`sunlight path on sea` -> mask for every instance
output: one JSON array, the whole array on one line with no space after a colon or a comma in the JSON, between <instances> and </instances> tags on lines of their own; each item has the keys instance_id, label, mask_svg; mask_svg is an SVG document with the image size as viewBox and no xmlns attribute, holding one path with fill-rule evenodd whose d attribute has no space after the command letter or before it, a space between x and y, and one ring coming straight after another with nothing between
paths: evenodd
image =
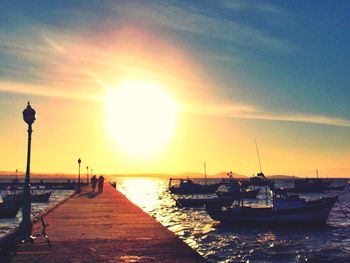
<instances>
[{"instance_id":1,"label":"sunlight path on sea","mask_svg":"<svg viewBox=\"0 0 350 263\"><path fill-rule=\"evenodd\" d=\"M304 262L308 260L315 260L326 259L332 261L350 259L350 220L345 218L338 204L334 206L329 218L328 223L325 227L313 229L277 229L255 228L246 228L222 226L210 218L206 213L204 209L178 208L174 200L174 196L168 192L168 180L163 178L116 178L117 188L133 202L164 225L210 261L214 262L253 261L260 260L270 262ZM348 186L342 193L332 192L324 194L306 194L301 196L307 199L314 199L321 196L334 195L340 195L340 200L345 211L350 215L350 189ZM265 199L265 192L261 190L257 201L246 201L252 203L258 202L264 205ZM280 180L275 182L279 186L290 186L290 182Z\"/></svg>"}]
</instances>

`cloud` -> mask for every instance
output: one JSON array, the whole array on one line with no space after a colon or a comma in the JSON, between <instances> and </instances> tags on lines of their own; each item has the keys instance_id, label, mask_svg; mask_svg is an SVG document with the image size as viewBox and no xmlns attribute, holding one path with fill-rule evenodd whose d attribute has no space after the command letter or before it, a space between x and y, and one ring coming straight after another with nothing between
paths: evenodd
<instances>
[{"instance_id":1,"label":"cloud","mask_svg":"<svg viewBox=\"0 0 350 263\"><path fill-rule=\"evenodd\" d=\"M263 1L244 1L238 0L234 1L230 0L223 0L218 2L218 5L226 9L238 11L245 10L255 11L269 15L290 16L292 15L282 8L272 5L268 3L264 3Z\"/></svg>"},{"instance_id":2,"label":"cloud","mask_svg":"<svg viewBox=\"0 0 350 263\"><path fill-rule=\"evenodd\" d=\"M185 33L202 36L215 39L217 41L225 41L229 43L257 49L266 48L274 51L283 52L291 52L297 48L294 44L261 31L255 28L251 27L221 16L208 14L207 10L201 9L199 5L195 8L187 8L166 4L149 5L137 6L123 5L119 4L112 5L112 9L120 16L126 15L130 18L150 24L157 27L163 27Z\"/></svg>"},{"instance_id":3,"label":"cloud","mask_svg":"<svg viewBox=\"0 0 350 263\"><path fill-rule=\"evenodd\" d=\"M69 92L63 89L59 86L52 86L54 85L49 86L36 83L36 84L5 81L0 81L0 92L6 92L31 95L43 97L56 97L73 99L78 100L101 101L104 99L94 94L87 94L83 92L76 90L69 90Z\"/></svg>"},{"instance_id":4,"label":"cloud","mask_svg":"<svg viewBox=\"0 0 350 263\"><path fill-rule=\"evenodd\" d=\"M298 122L316 124L320 124L332 126L346 127L350 127L350 120L341 118L327 116L319 115L308 114L298 113L292 114L294 113L288 113L286 114L263 114L254 116L250 116L254 119L271 120L281 121L296 122Z\"/></svg>"},{"instance_id":5,"label":"cloud","mask_svg":"<svg viewBox=\"0 0 350 263\"><path fill-rule=\"evenodd\" d=\"M300 113L274 113L259 109L250 105L236 105L221 103L200 105L201 101L212 101L209 94L210 90L206 80L188 77L184 74L174 77L173 69L181 69L185 72L195 71L190 63L184 67L181 63L168 66L167 62L174 62L163 54L160 58L166 62L155 60L152 55L140 53L146 57L145 61L136 54L137 59L131 56L127 58L120 55L120 50L127 50L130 46L122 47L118 46L114 41L128 42L140 35L129 34L124 41L123 37L116 38L107 31L99 33L97 37L90 39L92 34L47 27L40 25L30 25L20 32L12 33L5 33L0 31L0 55L7 56L7 60L0 61L0 91L49 96L67 97L77 99L99 100L102 93L98 88L107 88L111 83L111 77L125 74L148 77L155 80L169 80L181 89L179 93L183 92L183 96L191 99L198 98L198 103L192 101L192 106L183 105L184 110L193 113L234 118L311 123L345 127L350 127L350 120L340 118ZM130 21L136 20L145 22L145 28L149 25L185 33L189 33L192 37L198 35L211 38L216 42L224 41L227 45L234 44L259 48L262 46L276 51L289 52L295 49L294 44L269 35L256 29L222 17L215 17L199 6L188 8L163 3L151 4L121 2L111 4L111 12L117 15L113 21L121 21L127 17ZM225 8L238 10L247 9L256 10L260 12L282 15L289 15L284 10L268 4L259 2L233 1L221 1L220 5ZM158 45L161 40L152 36L134 46L144 46L144 50L158 54ZM169 53L178 60L180 56L165 44L159 52ZM215 59L222 60L227 57L219 55L214 51L204 56L211 60ZM243 63L246 61L235 58L238 62ZM170 71L161 70L169 66ZM28 78L21 78L22 74ZM101 38L99 42L95 40Z\"/></svg>"},{"instance_id":6,"label":"cloud","mask_svg":"<svg viewBox=\"0 0 350 263\"><path fill-rule=\"evenodd\" d=\"M350 128L350 120L342 118L314 114L302 113L289 112L281 113L274 113L263 110L260 110L255 107L251 105L229 104L223 104L202 105L186 106L184 109L191 113L212 116L231 118L274 121L295 122L313 124L317 124Z\"/></svg>"}]
</instances>

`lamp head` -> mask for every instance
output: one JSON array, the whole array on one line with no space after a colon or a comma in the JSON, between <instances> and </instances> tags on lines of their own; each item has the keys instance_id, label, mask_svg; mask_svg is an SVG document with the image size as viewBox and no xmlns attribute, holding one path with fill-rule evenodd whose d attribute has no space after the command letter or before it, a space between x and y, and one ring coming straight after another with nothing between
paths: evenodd
<instances>
[{"instance_id":1,"label":"lamp head","mask_svg":"<svg viewBox=\"0 0 350 263\"><path fill-rule=\"evenodd\" d=\"M36 113L35 111L31 106L29 101L27 106L23 111L23 118L25 122L29 125L31 125L35 122L36 118Z\"/></svg>"}]
</instances>

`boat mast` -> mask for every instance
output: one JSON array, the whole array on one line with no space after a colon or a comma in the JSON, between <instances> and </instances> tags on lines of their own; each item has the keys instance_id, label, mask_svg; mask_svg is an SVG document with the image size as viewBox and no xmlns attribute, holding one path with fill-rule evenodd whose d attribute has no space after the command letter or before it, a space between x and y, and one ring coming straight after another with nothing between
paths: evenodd
<instances>
[{"instance_id":1,"label":"boat mast","mask_svg":"<svg viewBox=\"0 0 350 263\"><path fill-rule=\"evenodd\" d=\"M260 169L260 173L262 173L262 169L260 156L257 143L256 138L255 140L255 144L257 152L259 163ZM268 204L268 199L267 192L268 194L267 186L267 182L265 182L266 186L265 184L265 193L266 199L265 197L266 207Z\"/></svg>"},{"instance_id":2,"label":"boat mast","mask_svg":"<svg viewBox=\"0 0 350 263\"><path fill-rule=\"evenodd\" d=\"M204 162L204 171L205 181L205 185L207 185L207 181L206 170L206 162Z\"/></svg>"},{"instance_id":3,"label":"boat mast","mask_svg":"<svg viewBox=\"0 0 350 263\"><path fill-rule=\"evenodd\" d=\"M317 180L319 178L318 171L318 169L316 169Z\"/></svg>"},{"instance_id":4,"label":"boat mast","mask_svg":"<svg viewBox=\"0 0 350 263\"><path fill-rule=\"evenodd\" d=\"M261 174L262 172L261 161L259 152L256 139L255 140L255 144L257 152L259 163L260 169Z\"/></svg>"}]
</instances>

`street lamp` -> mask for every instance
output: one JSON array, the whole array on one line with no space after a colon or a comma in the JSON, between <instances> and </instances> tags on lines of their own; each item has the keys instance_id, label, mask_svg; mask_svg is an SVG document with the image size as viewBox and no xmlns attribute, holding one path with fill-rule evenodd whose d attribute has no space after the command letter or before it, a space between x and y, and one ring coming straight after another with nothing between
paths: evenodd
<instances>
[{"instance_id":1,"label":"street lamp","mask_svg":"<svg viewBox=\"0 0 350 263\"><path fill-rule=\"evenodd\" d=\"M29 237L32 231L31 212L31 204L30 181L30 163L31 147L31 143L32 125L36 119L36 114L35 110L31 107L29 101L26 109L23 110L23 117L24 121L28 124L28 131L27 129L28 135L27 156L26 171L24 189L23 197L22 212L22 219L19 228L19 232L25 237Z\"/></svg>"},{"instance_id":2,"label":"street lamp","mask_svg":"<svg viewBox=\"0 0 350 263\"><path fill-rule=\"evenodd\" d=\"M81 189L80 188L80 170L81 160L79 157L78 162L79 167L78 182L78 191L80 194Z\"/></svg>"},{"instance_id":3,"label":"street lamp","mask_svg":"<svg viewBox=\"0 0 350 263\"><path fill-rule=\"evenodd\" d=\"M89 183L88 170L89 168L90 167L86 166L87 172L86 176L87 182L88 185Z\"/></svg>"}]
</instances>

